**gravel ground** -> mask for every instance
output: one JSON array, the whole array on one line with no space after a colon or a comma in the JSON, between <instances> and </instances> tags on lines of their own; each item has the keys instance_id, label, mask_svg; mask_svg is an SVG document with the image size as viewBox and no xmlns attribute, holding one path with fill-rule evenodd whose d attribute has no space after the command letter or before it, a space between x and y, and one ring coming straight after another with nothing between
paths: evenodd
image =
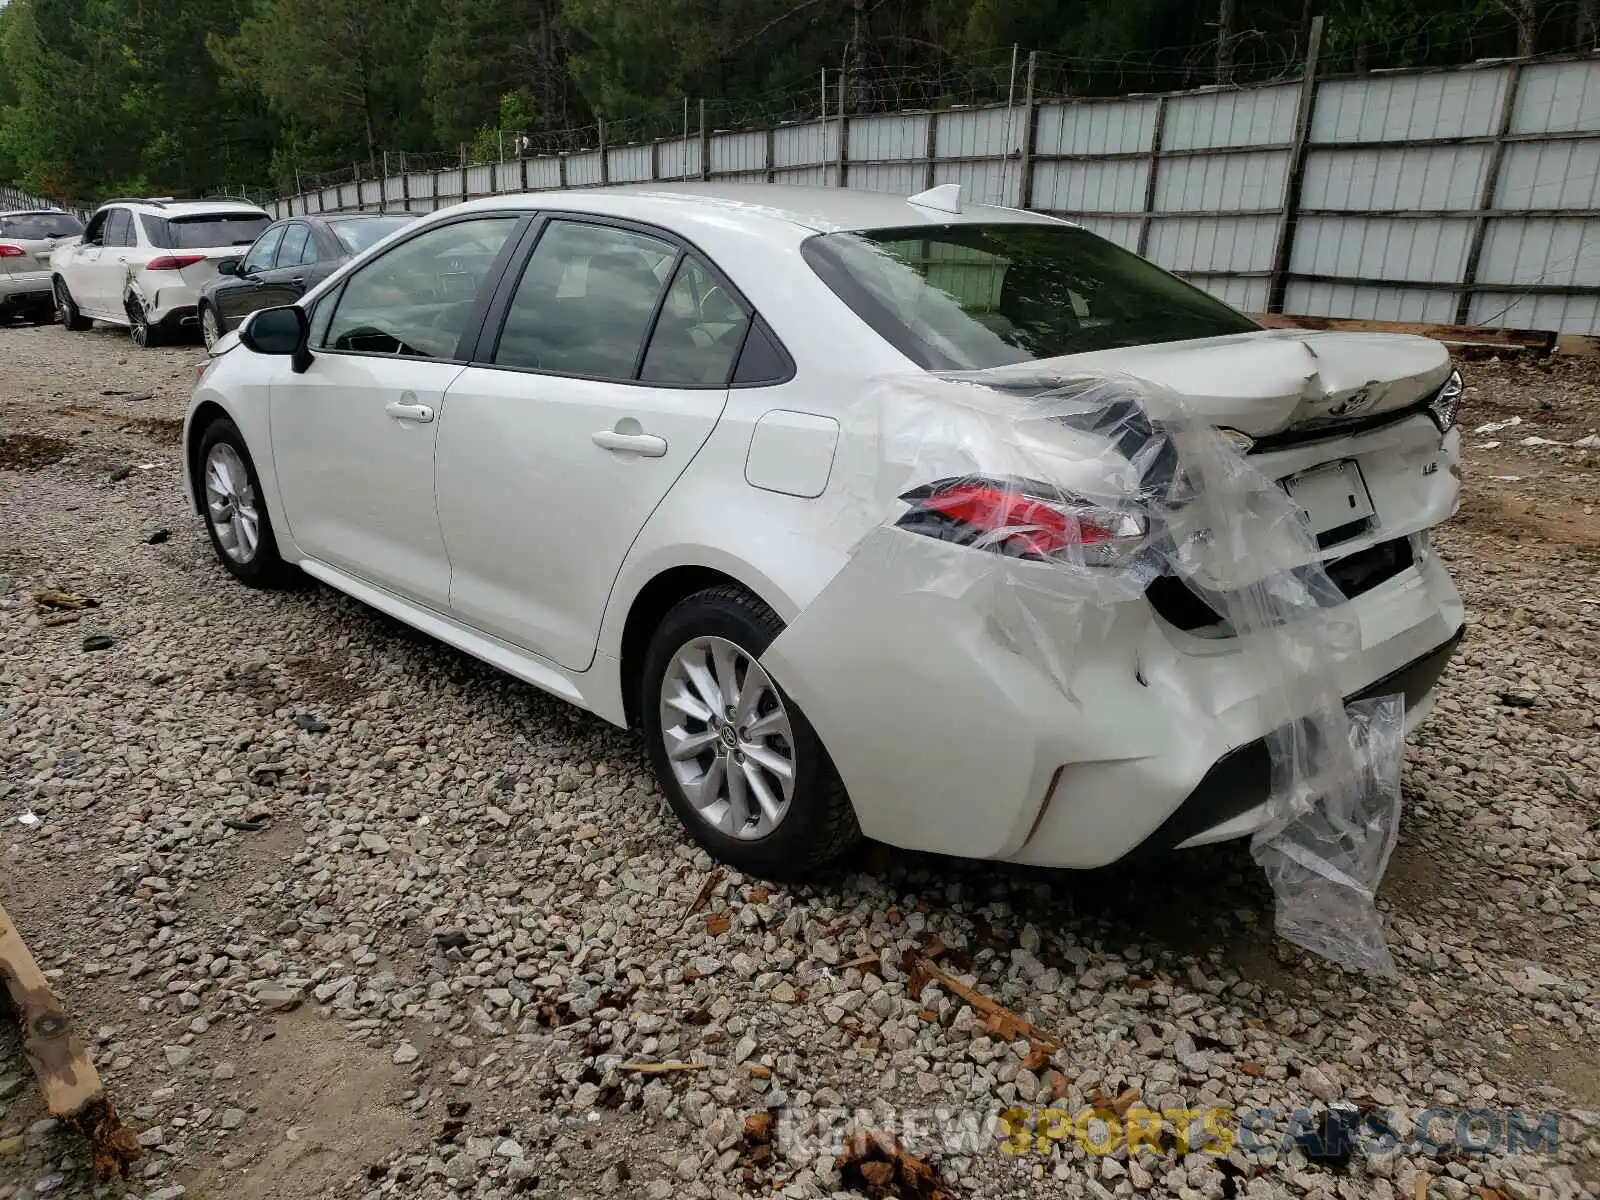
<instances>
[{"instance_id":1,"label":"gravel ground","mask_svg":"<svg viewBox=\"0 0 1600 1200\"><path fill-rule=\"evenodd\" d=\"M160 1200L189 1196L817 1196L883 1182L882 1168L838 1168L807 1114L881 1107L864 1122L901 1131L955 1193L989 1196L1551 1197L1600 1191L1600 802L1600 599L1597 595L1600 365L1569 362L1468 365L1468 503L1439 539L1467 599L1470 630L1434 717L1407 751L1405 832L1380 895L1401 977L1374 983L1304 956L1271 936L1271 894L1241 845L1185 853L1155 864L1074 875L988 866L872 848L807 887L778 887L720 870L686 843L646 770L639 742L317 586L263 595L228 581L179 495L177 432L198 348L138 351L117 331L0 328L0 896L41 960L147 1149L125 1189ZM1275 1110L1279 1117L1225 1155L1180 1113L1134 1150L1092 1156L1102 1123L1013 1156L973 1122L1007 1107ZM0 1200L91 1193L82 1142L46 1120L10 1031L0 1034ZM1348 1107L1385 1113L1400 1143L1386 1153L1335 1154L1326 1143L1277 1146L1296 1108L1323 1134ZM1412 1121L1430 1107L1480 1110L1472 1129L1491 1151L1414 1144ZM101 600L74 622L51 625L32 597L47 585ZM1507 1144L1511 1110L1557 1113L1555 1146ZM967 985L1038 1027L1035 1041L961 999ZM694 1064L658 1075L618 1069L641 1061ZM928 983L921 955L963 981Z\"/></svg>"}]
</instances>

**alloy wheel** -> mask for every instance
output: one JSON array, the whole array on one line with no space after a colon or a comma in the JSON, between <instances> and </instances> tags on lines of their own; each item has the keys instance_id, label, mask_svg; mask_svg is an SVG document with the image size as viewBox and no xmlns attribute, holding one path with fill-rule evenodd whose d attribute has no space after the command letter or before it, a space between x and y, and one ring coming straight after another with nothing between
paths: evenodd
<instances>
[{"instance_id":1,"label":"alloy wheel","mask_svg":"<svg viewBox=\"0 0 1600 1200\"><path fill-rule=\"evenodd\" d=\"M796 767L793 729L782 696L759 662L733 642L713 635L691 639L672 656L661 684L660 727L668 761L679 788L699 817L721 833L744 841L766 837L784 820L793 797Z\"/></svg>"},{"instance_id":2,"label":"alloy wheel","mask_svg":"<svg viewBox=\"0 0 1600 1200\"><path fill-rule=\"evenodd\" d=\"M246 564L254 559L260 539L260 515L256 494L247 469L238 451L225 441L213 446L207 457L204 476L208 518L225 553L236 562Z\"/></svg>"},{"instance_id":3,"label":"alloy wheel","mask_svg":"<svg viewBox=\"0 0 1600 1200\"><path fill-rule=\"evenodd\" d=\"M135 344L141 347L147 347L150 342L150 324L141 303L136 299L130 299L127 304L127 308L130 319L130 333Z\"/></svg>"},{"instance_id":4,"label":"alloy wheel","mask_svg":"<svg viewBox=\"0 0 1600 1200\"><path fill-rule=\"evenodd\" d=\"M216 312L209 305L202 308L200 322L205 346L209 349L215 346L221 335L218 319Z\"/></svg>"}]
</instances>

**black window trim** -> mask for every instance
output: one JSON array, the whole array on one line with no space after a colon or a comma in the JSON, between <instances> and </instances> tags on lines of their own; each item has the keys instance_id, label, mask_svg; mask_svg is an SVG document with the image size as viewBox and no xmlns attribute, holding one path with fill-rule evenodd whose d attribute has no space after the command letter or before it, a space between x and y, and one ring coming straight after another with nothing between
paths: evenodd
<instances>
[{"instance_id":1,"label":"black window trim","mask_svg":"<svg viewBox=\"0 0 1600 1200\"><path fill-rule=\"evenodd\" d=\"M476 367L531 375L680 391L711 391L775 386L792 381L796 374L794 359L770 325L734 283L697 244L677 232L644 221L605 214L553 208L535 210L532 228L522 237L527 246L518 246L514 269L503 273L468 365ZM678 250L672 271L668 274L634 364L633 378L556 371L493 362L513 299L545 229L555 219L613 227L662 240ZM639 378L667 294L683 262L690 257L738 302L749 317L738 351L733 355L723 383L691 384L650 381ZM759 320L787 368L782 378L739 384L733 382L745 345Z\"/></svg>"},{"instance_id":2,"label":"black window trim","mask_svg":"<svg viewBox=\"0 0 1600 1200\"><path fill-rule=\"evenodd\" d=\"M526 238L528 228L536 224L536 214L524 210L498 208L456 214L444 220L426 223L389 247L382 257L361 265L364 270L418 237L439 229L469 221L511 218L515 223L485 277L485 284L467 317L466 329L479 328L479 336L472 346L481 343L485 316L503 286L505 273L519 244ZM404 362L431 362L455 365L475 365L472 356L462 357L462 341L468 340L464 333L454 357L446 358L386 354L373 351L345 350L319 345L309 346L313 355L326 354ZM321 336L325 339L336 318L352 274L340 281ZM319 304L329 297L318 297Z\"/></svg>"}]
</instances>

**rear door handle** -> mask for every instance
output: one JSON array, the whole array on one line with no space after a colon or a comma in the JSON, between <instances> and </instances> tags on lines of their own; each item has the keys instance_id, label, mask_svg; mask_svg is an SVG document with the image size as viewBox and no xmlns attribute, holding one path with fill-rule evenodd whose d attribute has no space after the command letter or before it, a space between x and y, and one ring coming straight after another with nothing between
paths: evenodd
<instances>
[{"instance_id":1,"label":"rear door handle","mask_svg":"<svg viewBox=\"0 0 1600 1200\"><path fill-rule=\"evenodd\" d=\"M601 430L591 435L594 444L609 451L634 453L643 457L663 457L667 452L669 443L663 438L650 434L619 432L615 430Z\"/></svg>"},{"instance_id":2,"label":"rear door handle","mask_svg":"<svg viewBox=\"0 0 1600 1200\"><path fill-rule=\"evenodd\" d=\"M417 423L428 423L434 421L435 413L433 408L427 405L396 402L389 402L385 407L386 414L395 420Z\"/></svg>"}]
</instances>

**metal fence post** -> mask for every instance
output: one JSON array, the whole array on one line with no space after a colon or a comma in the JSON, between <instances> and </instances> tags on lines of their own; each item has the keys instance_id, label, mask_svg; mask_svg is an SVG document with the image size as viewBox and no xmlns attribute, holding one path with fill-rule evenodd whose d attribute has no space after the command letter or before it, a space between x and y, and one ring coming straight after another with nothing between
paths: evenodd
<instances>
[{"instance_id":1,"label":"metal fence post","mask_svg":"<svg viewBox=\"0 0 1600 1200\"><path fill-rule=\"evenodd\" d=\"M380 214L387 212L389 169L389 153L385 149L382 153L382 174L380 182L379 210Z\"/></svg>"},{"instance_id":2,"label":"metal fence post","mask_svg":"<svg viewBox=\"0 0 1600 1200\"><path fill-rule=\"evenodd\" d=\"M776 137L776 129L769 124L765 132L764 156L765 160L765 180L770 183L775 181Z\"/></svg>"},{"instance_id":3,"label":"metal fence post","mask_svg":"<svg viewBox=\"0 0 1600 1200\"><path fill-rule=\"evenodd\" d=\"M702 97L699 101L700 174L702 181L711 179L710 149L709 132L706 119L706 100Z\"/></svg>"},{"instance_id":4,"label":"metal fence post","mask_svg":"<svg viewBox=\"0 0 1600 1200\"><path fill-rule=\"evenodd\" d=\"M1038 52L1031 50L1027 61L1024 104L1024 120L1020 153L1020 171L1018 205L1024 209L1032 208L1034 160L1037 134L1037 108L1035 100L1036 73Z\"/></svg>"},{"instance_id":5,"label":"metal fence post","mask_svg":"<svg viewBox=\"0 0 1600 1200\"><path fill-rule=\"evenodd\" d=\"M1507 138L1510 134L1525 64L1519 62L1511 67L1498 119L1496 136L1489 154L1475 223L1463 268L1462 281L1454 322L1459 325L1470 324L1472 298L1493 209L1504 157Z\"/></svg>"},{"instance_id":6,"label":"metal fence post","mask_svg":"<svg viewBox=\"0 0 1600 1200\"><path fill-rule=\"evenodd\" d=\"M1150 150L1147 163L1147 176L1136 251L1142 256L1146 255L1156 207L1157 184L1161 151L1164 138L1165 119L1168 96L1162 95L1157 97L1152 132Z\"/></svg>"},{"instance_id":7,"label":"metal fence post","mask_svg":"<svg viewBox=\"0 0 1600 1200\"><path fill-rule=\"evenodd\" d=\"M931 110L928 115L927 132L926 130L924 188L929 190L936 185L936 173L938 143L937 138L939 114L937 110Z\"/></svg>"},{"instance_id":8,"label":"metal fence post","mask_svg":"<svg viewBox=\"0 0 1600 1200\"><path fill-rule=\"evenodd\" d=\"M650 143L649 172L649 178L651 182L660 181L660 139L653 139Z\"/></svg>"},{"instance_id":9,"label":"metal fence post","mask_svg":"<svg viewBox=\"0 0 1600 1200\"><path fill-rule=\"evenodd\" d=\"M1314 113L1317 84L1316 78L1325 19L1320 14L1312 20L1306 61L1297 108L1294 137L1286 172L1284 201L1275 248L1266 309L1268 313L1282 313L1285 300L1310 130Z\"/></svg>"},{"instance_id":10,"label":"metal fence post","mask_svg":"<svg viewBox=\"0 0 1600 1200\"><path fill-rule=\"evenodd\" d=\"M606 140L606 129L604 120L599 120L597 126L600 182L602 186L609 184L610 178Z\"/></svg>"},{"instance_id":11,"label":"metal fence post","mask_svg":"<svg viewBox=\"0 0 1600 1200\"><path fill-rule=\"evenodd\" d=\"M841 70L838 85L837 105L838 135L836 174L836 182L839 187L847 187L847 159L848 125L845 113L846 91L848 71Z\"/></svg>"}]
</instances>

